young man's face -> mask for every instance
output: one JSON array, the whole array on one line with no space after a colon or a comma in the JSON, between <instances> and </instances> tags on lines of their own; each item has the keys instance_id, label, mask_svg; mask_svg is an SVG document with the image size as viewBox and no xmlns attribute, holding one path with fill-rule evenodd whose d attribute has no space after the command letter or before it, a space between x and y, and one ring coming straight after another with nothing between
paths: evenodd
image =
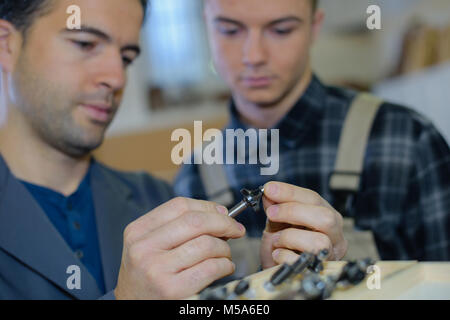
<instances>
[{"instance_id":1,"label":"young man's face","mask_svg":"<svg viewBox=\"0 0 450 320\"><path fill-rule=\"evenodd\" d=\"M122 91L126 83L126 66L139 55L139 36L143 18L143 9L140 0L56 0L49 14L36 19L27 34L25 42L12 69L11 76L11 103L20 113L36 134L55 147L73 156L82 156L101 144L106 129L112 120L121 101ZM67 30L67 21L70 16L66 11L70 5L80 6L82 31L74 30Z\"/></svg>"},{"instance_id":2,"label":"young man's face","mask_svg":"<svg viewBox=\"0 0 450 320\"><path fill-rule=\"evenodd\" d=\"M309 51L321 23L321 15L313 13L311 0L205 0L205 15L210 43L216 67L231 89L234 96L245 101L263 106L271 106L281 101L298 86L304 76L309 65Z\"/></svg>"}]
</instances>

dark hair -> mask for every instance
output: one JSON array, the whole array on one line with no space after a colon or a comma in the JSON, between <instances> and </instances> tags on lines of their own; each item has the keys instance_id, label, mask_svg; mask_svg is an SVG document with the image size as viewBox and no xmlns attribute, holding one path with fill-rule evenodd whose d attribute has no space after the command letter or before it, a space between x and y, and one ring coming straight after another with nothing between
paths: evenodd
<instances>
[{"instance_id":1,"label":"dark hair","mask_svg":"<svg viewBox=\"0 0 450 320\"><path fill-rule=\"evenodd\" d=\"M18 30L25 34L28 29L38 17L48 14L50 10L54 0L0 0L0 18L8 21L14 25ZM144 17L147 10L147 7L149 0L140 0L144 10Z\"/></svg>"},{"instance_id":2,"label":"dark hair","mask_svg":"<svg viewBox=\"0 0 450 320\"><path fill-rule=\"evenodd\" d=\"M14 25L19 31L24 32L29 28L37 17L44 15L48 12L51 2L52 1L46 0L2 0L0 4L0 18L8 21Z\"/></svg>"},{"instance_id":3,"label":"dark hair","mask_svg":"<svg viewBox=\"0 0 450 320\"><path fill-rule=\"evenodd\" d=\"M312 0L313 13L314 12L315 12L318 6L319 0Z\"/></svg>"}]
</instances>

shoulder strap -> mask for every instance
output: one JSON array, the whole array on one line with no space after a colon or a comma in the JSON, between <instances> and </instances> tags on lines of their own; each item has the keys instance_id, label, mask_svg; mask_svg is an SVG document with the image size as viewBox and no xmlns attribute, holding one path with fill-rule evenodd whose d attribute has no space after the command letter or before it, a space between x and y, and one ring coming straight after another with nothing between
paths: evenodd
<instances>
[{"instance_id":1,"label":"shoulder strap","mask_svg":"<svg viewBox=\"0 0 450 320\"><path fill-rule=\"evenodd\" d=\"M357 96L352 103L349 110L344 123L339 143L337 157L334 170L330 177L329 186L335 197L334 207L343 214L345 213L351 196L358 191L362 172L365 153L367 144L374 120L379 109L383 102L381 99L366 93L362 93Z\"/></svg>"},{"instance_id":2,"label":"shoulder strap","mask_svg":"<svg viewBox=\"0 0 450 320\"><path fill-rule=\"evenodd\" d=\"M207 164L203 163L198 166L201 181L202 181L207 198L209 200L225 206L227 207L233 205L234 198L233 193L227 179L224 165L218 164Z\"/></svg>"}]
</instances>

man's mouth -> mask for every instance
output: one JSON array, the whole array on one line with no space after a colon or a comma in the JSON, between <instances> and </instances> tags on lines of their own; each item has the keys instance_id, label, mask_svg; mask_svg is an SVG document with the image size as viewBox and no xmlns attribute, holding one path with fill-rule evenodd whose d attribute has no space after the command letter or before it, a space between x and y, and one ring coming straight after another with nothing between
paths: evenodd
<instances>
[{"instance_id":1,"label":"man's mouth","mask_svg":"<svg viewBox=\"0 0 450 320\"><path fill-rule=\"evenodd\" d=\"M83 110L91 120L93 120L97 122L105 123L109 123L111 119L113 112L113 108L111 105L101 104L89 103L85 103L87 104L81 104L81 106Z\"/></svg>"},{"instance_id":2,"label":"man's mouth","mask_svg":"<svg viewBox=\"0 0 450 320\"><path fill-rule=\"evenodd\" d=\"M258 77L252 76L245 76L241 78L241 80L244 85L245 86L249 88L264 88L270 86L275 77L270 76L262 76Z\"/></svg>"}]
</instances>

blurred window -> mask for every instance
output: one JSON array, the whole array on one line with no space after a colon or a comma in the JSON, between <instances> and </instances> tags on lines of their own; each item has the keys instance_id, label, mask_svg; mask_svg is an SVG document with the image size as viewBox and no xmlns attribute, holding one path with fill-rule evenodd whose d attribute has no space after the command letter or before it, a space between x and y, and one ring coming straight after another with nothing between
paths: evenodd
<instances>
[{"instance_id":1,"label":"blurred window","mask_svg":"<svg viewBox=\"0 0 450 320\"><path fill-rule=\"evenodd\" d=\"M209 55L202 16L202 0L152 0L150 10L149 19L146 26L145 31L149 48L151 68L150 79L153 86L164 88L192 86L197 85L203 81L208 74L209 70Z\"/></svg>"}]
</instances>

